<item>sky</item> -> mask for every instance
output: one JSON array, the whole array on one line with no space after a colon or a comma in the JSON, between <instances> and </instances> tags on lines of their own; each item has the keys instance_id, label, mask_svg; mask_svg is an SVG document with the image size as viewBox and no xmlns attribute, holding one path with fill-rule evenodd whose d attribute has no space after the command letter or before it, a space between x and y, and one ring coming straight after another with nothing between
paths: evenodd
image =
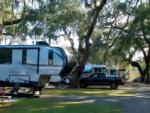
<instances>
[{"instance_id":1,"label":"sky","mask_svg":"<svg viewBox=\"0 0 150 113\"><path fill-rule=\"evenodd\" d=\"M125 3L127 1L125 0L120 0L121 3Z\"/></svg>"}]
</instances>

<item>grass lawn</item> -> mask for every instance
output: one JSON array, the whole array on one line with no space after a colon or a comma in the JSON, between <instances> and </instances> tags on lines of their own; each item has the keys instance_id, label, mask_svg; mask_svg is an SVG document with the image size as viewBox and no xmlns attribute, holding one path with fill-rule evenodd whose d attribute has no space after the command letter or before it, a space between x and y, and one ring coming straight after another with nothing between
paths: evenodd
<instances>
[{"instance_id":1,"label":"grass lawn","mask_svg":"<svg viewBox=\"0 0 150 113\"><path fill-rule=\"evenodd\" d=\"M133 96L133 92L125 90L118 89L116 90L109 89L103 88L104 89L100 88L95 89L91 88L87 88L89 89L45 89L42 91L42 95L48 95L63 96Z\"/></svg>"},{"instance_id":2,"label":"grass lawn","mask_svg":"<svg viewBox=\"0 0 150 113\"><path fill-rule=\"evenodd\" d=\"M50 98L52 99L28 99L22 100L12 104L9 106L2 108L0 108L0 113L120 113L122 112L122 108L118 105L114 104L115 105L109 105L99 104L92 102L88 100L80 101L63 101L65 100Z\"/></svg>"}]
</instances>

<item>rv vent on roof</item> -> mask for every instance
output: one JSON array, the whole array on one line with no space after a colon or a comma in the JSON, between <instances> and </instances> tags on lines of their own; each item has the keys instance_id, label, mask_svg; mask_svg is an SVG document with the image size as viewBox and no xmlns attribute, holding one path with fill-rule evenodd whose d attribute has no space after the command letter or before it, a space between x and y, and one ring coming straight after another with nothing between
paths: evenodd
<instances>
[{"instance_id":1,"label":"rv vent on roof","mask_svg":"<svg viewBox=\"0 0 150 113\"><path fill-rule=\"evenodd\" d=\"M49 44L45 41L38 41L37 40L36 45L45 45L49 46Z\"/></svg>"}]
</instances>

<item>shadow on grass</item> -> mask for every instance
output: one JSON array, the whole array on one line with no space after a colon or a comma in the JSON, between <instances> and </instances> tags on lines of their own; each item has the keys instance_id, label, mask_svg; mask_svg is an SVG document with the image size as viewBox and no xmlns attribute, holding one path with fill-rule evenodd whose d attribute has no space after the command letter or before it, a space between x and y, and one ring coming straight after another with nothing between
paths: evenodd
<instances>
[{"instance_id":1,"label":"shadow on grass","mask_svg":"<svg viewBox=\"0 0 150 113\"><path fill-rule=\"evenodd\" d=\"M17 102L8 107L6 107L2 109L0 109L0 113L121 113L122 109L119 105L115 104L109 105L111 104L107 105L106 104L100 105L94 102L96 101L92 99L86 99L78 101L66 101L59 99L26 99Z\"/></svg>"},{"instance_id":2,"label":"shadow on grass","mask_svg":"<svg viewBox=\"0 0 150 113\"><path fill-rule=\"evenodd\" d=\"M45 89L42 91L42 95L48 95L63 96L132 96L134 93L131 91L119 89L115 90L104 88L88 88L84 89Z\"/></svg>"}]
</instances>

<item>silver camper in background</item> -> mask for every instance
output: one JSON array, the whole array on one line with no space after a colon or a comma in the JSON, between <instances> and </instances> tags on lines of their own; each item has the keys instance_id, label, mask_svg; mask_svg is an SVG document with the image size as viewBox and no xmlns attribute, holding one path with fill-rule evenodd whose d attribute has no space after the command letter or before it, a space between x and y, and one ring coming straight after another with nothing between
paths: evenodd
<instances>
[{"instance_id":1,"label":"silver camper in background","mask_svg":"<svg viewBox=\"0 0 150 113\"><path fill-rule=\"evenodd\" d=\"M58 47L53 47L37 45L0 45L0 87L26 87L33 88L35 92L36 90L40 91L44 87L46 83L51 82L60 82L62 77L66 75L68 71L66 70L68 65L67 56L65 52L62 48Z\"/></svg>"},{"instance_id":2,"label":"silver camper in background","mask_svg":"<svg viewBox=\"0 0 150 113\"><path fill-rule=\"evenodd\" d=\"M108 76L113 77L119 77L119 69L117 68L108 68Z\"/></svg>"},{"instance_id":3,"label":"silver camper in background","mask_svg":"<svg viewBox=\"0 0 150 113\"><path fill-rule=\"evenodd\" d=\"M106 73L106 66L102 64L91 64L89 63L85 65L82 75L83 76L87 75L91 73Z\"/></svg>"}]
</instances>

